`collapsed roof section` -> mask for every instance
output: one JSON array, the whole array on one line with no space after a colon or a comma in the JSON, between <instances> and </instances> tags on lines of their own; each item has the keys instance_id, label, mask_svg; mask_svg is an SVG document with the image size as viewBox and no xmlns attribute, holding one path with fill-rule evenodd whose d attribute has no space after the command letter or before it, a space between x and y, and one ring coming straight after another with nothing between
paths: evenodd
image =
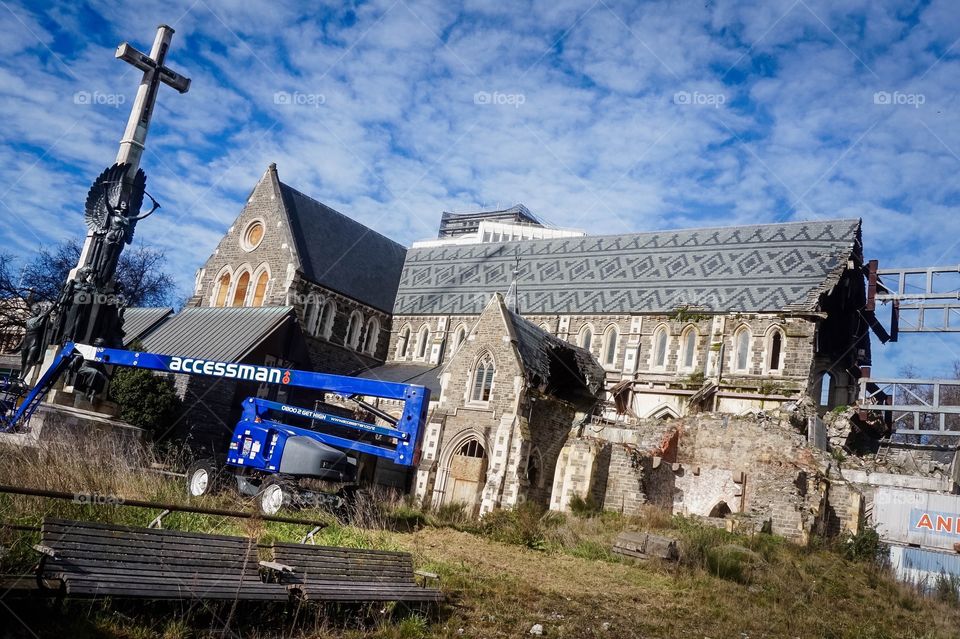
<instances>
[{"instance_id":1,"label":"collapsed roof section","mask_svg":"<svg viewBox=\"0 0 960 639\"><path fill-rule=\"evenodd\" d=\"M499 305L522 365L527 382L530 386L563 399L595 401L596 396L604 387L605 371L589 351L569 343L551 334L507 308L501 295L497 292L491 302Z\"/></svg>"}]
</instances>

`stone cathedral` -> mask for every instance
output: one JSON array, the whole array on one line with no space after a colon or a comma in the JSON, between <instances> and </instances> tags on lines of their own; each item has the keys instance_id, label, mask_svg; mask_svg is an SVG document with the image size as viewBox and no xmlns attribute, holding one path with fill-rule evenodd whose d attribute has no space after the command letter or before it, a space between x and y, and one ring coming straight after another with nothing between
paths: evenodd
<instances>
[{"instance_id":1,"label":"stone cathedral","mask_svg":"<svg viewBox=\"0 0 960 639\"><path fill-rule=\"evenodd\" d=\"M412 475L371 460L365 476L372 481L398 486L433 504L461 502L479 514L528 500L562 510L574 496L595 498L602 506L630 510L652 497L643 482L657 470L636 462L638 451L650 459L670 458L671 424L716 414L736 416L811 400L822 413L835 406L852 404L862 368L870 365L869 327L862 313L867 293L859 219L844 219L597 236L544 226L522 204L505 210L442 215L438 235L407 248L285 184L271 164L251 193L245 206L198 273L189 307L142 333L150 350L182 348L185 333L221 321L241 345L219 355L425 385L431 389L432 405L418 470ZM746 508L735 468L722 483L731 495L697 508ZM639 424L664 424L651 445ZM699 470L684 482L710 475ZM233 395L223 399L228 412Z\"/></svg>"}]
</instances>

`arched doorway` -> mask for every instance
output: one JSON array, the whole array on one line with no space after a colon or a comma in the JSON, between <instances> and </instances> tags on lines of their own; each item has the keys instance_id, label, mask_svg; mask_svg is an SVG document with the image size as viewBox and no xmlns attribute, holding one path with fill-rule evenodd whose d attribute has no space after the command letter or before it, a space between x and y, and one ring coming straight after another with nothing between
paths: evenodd
<instances>
[{"instance_id":1,"label":"arched doorway","mask_svg":"<svg viewBox=\"0 0 960 639\"><path fill-rule=\"evenodd\" d=\"M483 487L486 480L487 456L484 448L477 439L470 439L460 445L452 456L450 462L449 472L447 476L443 500L444 504L466 504L469 513L476 514L479 507Z\"/></svg>"}]
</instances>

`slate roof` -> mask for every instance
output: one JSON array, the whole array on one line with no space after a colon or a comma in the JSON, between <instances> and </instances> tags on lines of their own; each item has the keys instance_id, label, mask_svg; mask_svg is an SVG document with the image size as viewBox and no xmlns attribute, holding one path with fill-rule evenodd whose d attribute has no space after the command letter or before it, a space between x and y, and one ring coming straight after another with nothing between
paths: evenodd
<instances>
[{"instance_id":1,"label":"slate roof","mask_svg":"<svg viewBox=\"0 0 960 639\"><path fill-rule=\"evenodd\" d=\"M156 353L222 361L239 361L284 323L288 317L294 316L292 307L277 306L273 307L193 307L183 309L142 340L146 351Z\"/></svg>"},{"instance_id":2,"label":"slate roof","mask_svg":"<svg viewBox=\"0 0 960 639\"><path fill-rule=\"evenodd\" d=\"M280 182L281 196L290 220L292 232L305 276L316 283L387 313L392 311L406 251L403 246L350 218Z\"/></svg>"},{"instance_id":3,"label":"slate roof","mask_svg":"<svg viewBox=\"0 0 960 639\"><path fill-rule=\"evenodd\" d=\"M806 312L817 310L820 295L835 284L851 256L860 251L860 221L853 219L626 234L422 248L408 250L393 311L395 315L426 314L479 314L494 292L508 290L517 256L521 259L518 281L520 311L525 314L630 313L665 314L683 307L711 312Z\"/></svg>"},{"instance_id":4,"label":"slate roof","mask_svg":"<svg viewBox=\"0 0 960 639\"><path fill-rule=\"evenodd\" d=\"M440 395L441 387L439 376L441 369L439 365L410 363L404 362L400 363L390 363L360 372L356 376L361 378L385 381L420 385L430 389L432 400L438 400Z\"/></svg>"},{"instance_id":5,"label":"slate roof","mask_svg":"<svg viewBox=\"0 0 960 639\"><path fill-rule=\"evenodd\" d=\"M132 307L125 310L123 326L124 334L124 347L135 341L141 339L148 333L173 314L173 309L168 307Z\"/></svg>"}]
</instances>

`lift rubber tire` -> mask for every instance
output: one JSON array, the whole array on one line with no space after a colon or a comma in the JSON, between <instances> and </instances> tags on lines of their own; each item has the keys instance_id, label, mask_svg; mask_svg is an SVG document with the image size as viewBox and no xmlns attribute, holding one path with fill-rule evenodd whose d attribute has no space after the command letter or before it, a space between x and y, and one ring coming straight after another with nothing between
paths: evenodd
<instances>
[{"instance_id":1,"label":"lift rubber tire","mask_svg":"<svg viewBox=\"0 0 960 639\"><path fill-rule=\"evenodd\" d=\"M213 459L200 459L191 464L187 471L186 484L187 492L190 497L198 497L216 492L219 488L220 482L220 478L219 471Z\"/></svg>"},{"instance_id":2,"label":"lift rubber tire","mask_svg":"<svg viewBox=\"0 0 960 639\"><path fill-rule=\"evenodd\" d=\"M283 508L291 506L293 502L293 490L289 482L277 477L269 477L261 484L259 492L256 497L257 506L262 514L270 516L275 515Z\"/></svg>"}]
</instances>

